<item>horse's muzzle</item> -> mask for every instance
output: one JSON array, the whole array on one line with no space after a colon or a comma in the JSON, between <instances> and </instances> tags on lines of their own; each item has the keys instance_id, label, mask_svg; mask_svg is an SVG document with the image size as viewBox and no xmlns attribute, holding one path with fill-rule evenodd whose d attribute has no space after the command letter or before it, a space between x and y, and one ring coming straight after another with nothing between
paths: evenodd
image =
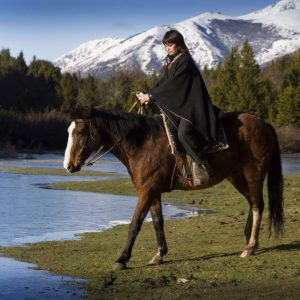
<instances>
[{"instance_id":1,"label":"horse's muzzle","mask_svg":"<svg viewBox=\"0 0 300 300\"><path fill-rule=\"evenodd\" d=\"M70 173L74 173L77 172L81 170L81 165L79 164L75 166L70 164L69 164L66 169L68 169L66 170Z\"/></svg>"}]
</instances>

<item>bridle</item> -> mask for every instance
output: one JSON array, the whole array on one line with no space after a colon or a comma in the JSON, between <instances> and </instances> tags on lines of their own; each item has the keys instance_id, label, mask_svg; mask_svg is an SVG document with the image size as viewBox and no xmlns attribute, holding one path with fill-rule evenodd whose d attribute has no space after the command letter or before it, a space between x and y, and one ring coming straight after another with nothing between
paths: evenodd
<instances>
[{"instance_id":1,"label":"bridle","mask_svg":"<svg viewBox=\"0 0 300 300\"><path fill-rule=\"evenodd\" d=\"M91 166L99 160L105 155L115 148L117 145L121 140L120 138L115 144L102 154L100 154L100 153L104 146L102 145L101 145L95 154L90 160L83 162L79 162L80 167L85 166ZM85 138L82 146L78 155L78 157L80 157L86 147L88 147L89 139L93 139L91 140L95 141L97 140L93 137L92 130L92 123L91 119L88 119L87 121L89 124L89 134L85 136ZM77 120L77 122L82 122L86 123L86 120L81 120Z\"/></svg>"},{"instance_id":2,"label":"bridle","mask_svg":"<svg viewBox=\"0 0 300 300\"><path fill-rule=\"evenodd\" d=\"M164 126L168 137L169 143L171 147L171 154L175 156L175 162L172 174L171 179L170 185L172 190L175 172L177 164L177 155L175 155L174 150L172 147L172 143L171 143L169 134L168 133L168 128L166 125L166 118L168 118L170 122L171 122L173 126L177 127L174 121L170 118L168 114L165 113L162 107L156 102L155 103L156 105L160 110L163 117ZM122 138L121 138L110 147L107 151L102 154L100 154L100 153L104 146L100 144L100 146L96 153L90 160L83 162L80 161L79 164L80 167L85 166L91 166L99 160L108 153L112 151L122 140ZM85 148L88 147L88 143L90 138L94 141L97 140L93 137L92 132L92 122L91 117L87 120L80 119L76 121L87 122L89 123L89 135L85 136L85 139L80 151L78 155L80 157ZM136 100L131 107L128 112L131 112L138 104L138 114L144 114L145 107L144 104L140 104L140 102Z\"/></svg>"},{"instance_id":3,"label":"bridle","mask_svg":"<svg viewBox=\"0 0 300 300\"><path fill-rule=\"evenodd\" d=\"M91 166L99 160L104 156L113 150L122 140L122 138L118 140L107 150L107 151L102 154L100 154L100 153L104 146L100 144L100 146L96 153L89 161L83 162L79 162L80 167L85 166ZM95 141L96 139L93 137L92 132L92 123L91 118L87 120L79 119L75 121L80 122L84 122L85 124L88 120L89 124L89 135L85 136L85 139L80 151L78 155L80 157L82 153L87 146L90 138ZM139 101L136 100L129 110L128 112L132 111L137 104L138 106L138 114L144 114L145 108L144 104L140 104Z\"/></svg>"}]
</instances>

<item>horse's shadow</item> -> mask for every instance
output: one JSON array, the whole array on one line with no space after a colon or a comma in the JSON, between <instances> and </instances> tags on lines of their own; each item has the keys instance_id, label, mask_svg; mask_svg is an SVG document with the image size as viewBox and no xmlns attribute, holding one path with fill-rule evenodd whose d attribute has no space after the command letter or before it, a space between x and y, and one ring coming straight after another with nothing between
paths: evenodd
<instances>
[{"instance_id":1,"label":"horse's shadow","mask_svg":"<svg viewBox=\"0 0 300 300\"><path fill-rule=\"evenodd\" d=\"M255 251L256 256L257 255L262 254L266 252L275 251L291 251L300 250L300 241L294 241L288 244L283 244L271 247L265 248L260 248Z\"/></svg>"},{"instance_id":2,"label":"horse's shadow","mask_svg":"<svg viewBox=\"0 0 300 300\"><path fill-rule=\"evenodd\" d=\"M165 259L164 264L171 264L181 262L196 261L207 260L216 258L240 256L241 252L231 252L229 253L216 253L202 256L184 259L170 260L166 260ZM256 250L254 255L260 255L267 252L272 252L289 251L293 251L300 250L300 241L295 241L288 244L283 244L271 247L259 248Z\"/></svg>"},{"instance_id":3,"label":"horse's shadow","mask_svg":"<svg viewBox=\"0 0 300 300\"><path fill-rule=\"evenodd\" d=\"M239 252L233 252L231 253L216 253L202 256L190 258L185 259L167 260L164 261L164 264L171 264L181 262L185 262L192 261L190 262L196 261L207 260L215 258L228 257L233 256L237 256L241 253Z\"/></svg>"},{"instance_id":4,"label":"horse's shadow","mask_svg":"<svg viewBox=\"0 0 300 300\"><path fill-rule=\"evenodd\" d=\"M189 262L187 261L194 262L204 260L208 260L216 258L229 257L239 256L242 252L230 252L228 253L215 253L207 255L205 255L197 257L182 259L164 260L163 264L165 265L183 262ZM288 244L282 244L275 246L271 247L259 248L255 251L254 256L263 254L267 252L271 252L290 251L295 251L300 250L300 241L295 241ZM146 265L136 267L128 266L125 268L135 270L133 269L138 269L146 267L150 268L154 266L148 264Z\"/></svg>"}]
</instances>

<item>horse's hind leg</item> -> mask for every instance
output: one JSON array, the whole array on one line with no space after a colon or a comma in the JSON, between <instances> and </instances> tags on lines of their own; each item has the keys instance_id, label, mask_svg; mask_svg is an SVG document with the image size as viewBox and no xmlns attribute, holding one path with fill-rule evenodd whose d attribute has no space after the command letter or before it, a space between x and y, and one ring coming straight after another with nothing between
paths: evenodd
<instances>
[{"instance_id":1,"label":"horse's hind leg","mask_svg":"<svg viewBox=\"0 0 300 300\"><path fill-rule=\"evenodd\" d=\"M153 265L157 265L162 263L163 261L163 256L165 256L166 255L168 250L167 247L164 230L164 221L162 213L161 198L159 195L157 198L155 198L150 208L150 210L152 218L153 225L156 233L158 250L157 254L150 260L149 264Z\"/></svg>"},{"instance_id":2,"label":"horse's hind leg","mask_svg":"<svg viewBox=\"0 0 300 300\"><path fill-rule=\"evenodd\" d=\"M251 173L253 174L253 176L247 175L245 176L248 183L249 193L249 197L248 199L250 207L248 218L245 230L245 234L247 242L246 246L243 250L241 257L248 257L252 255L254 251L258 246L259 240L259 235L262 216L264 208L263 194L262 190L263 186L263 180L261 180L259 175Z\"/></svg>"},{"instance_id":3,"label":"horse's hind leg","mask_svg":"<svg viewBox=\"0 0 300 300\"><path fill-rule=\"evenodd\" d=\"M234 173L231 177L228 177L228 179L239 192L247 199L248 203L250 203L250 199L249 198L250 196L247 182L242 171ZM252 224L252 211L250 208L248 215L247 221L244 232L246 239L247 245L250 239Z\"/></svg>"},{"instance_id":4,"label":"horse's hind leg","mask_svg":"<svg viewBox=\"0 0 300 300\"><path fill-rule=\"evenodd\" d=\"M248 181L242 172L235 174L228 178L231 183L235 186L237 190L245 196L249 203L250 207L246 224L244 232L246 239L247 244L242 253L240 257L247 257L251 256L258 245L258 240L261 220L264 207L262 192L262 185L259 180L258 182L256 176L251 178L248 174ZM257 180L252 180L254 178Z\"/></svg>"}]
</instances>

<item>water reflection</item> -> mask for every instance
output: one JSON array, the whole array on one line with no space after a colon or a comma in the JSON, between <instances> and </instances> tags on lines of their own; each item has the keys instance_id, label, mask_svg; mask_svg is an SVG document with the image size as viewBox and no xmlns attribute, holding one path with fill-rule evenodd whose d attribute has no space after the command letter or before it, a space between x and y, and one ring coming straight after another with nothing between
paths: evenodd
<instances>
[{"instance_id":1,"label":"water reflection","mask_svg":"<svg viewBox=\"0 0 300 300\"><path fill-rule=\"evenodd\" d=\"M14 245L26 242L59 239L70 239L74 237L74 234L86 231L103 230L111 226L114 222L130 220L135 206L136 197L120 196L95 193L41 189L34 185L49 182L55 182L67 180L62 176L41 176L0 173L0 188L2 192L0 198L0 202L2 210L2 215L0 221L1 230L0 233L0 245ZM186 213L187 209L181 209L171 206L164 206L164 213L167 218L179 213Z\"/></svg>"},{"instance_id":2,"label":"water reflection","mask_svg":"<svg viewBox=\"0 0 300 300\"><path fill-rule=\"evenodd\" d=\"M61 169L63 166L63 154L38 154L31 156L35 159L25 159L27 158L22 159L22 157L26 157L26 155L20 155L20 159L10 160L6 160L0 159L0 166L24 167L43 168L57 168ZM107 154L101 161L92 166L86 167L86 170L91 170L107 172L112 172L117 173L121 175L128 175L126 167L122 164L111 154ZM67 170L66 173L67 176Z\"/></svg>"},{"instance_id":3,"label":"water reflection","mask_svg":"<svg viewBox=\"0 0 300 300\"><path fill-rule=\"evenodd\" d=\"M300 174L300 154L289 154L291 155L286 154L284 155L282 155L282 165L283 173L284 175L295 174Z\"/></svg>"},{"instance_id":4,"label":"water reflection","mask_svg":"<svg viewBox=\"0 0 300 300\"><path fill-rule=\"evenodd\" d=\"M0 275L0 299L10 300L29 299L36 299L40 300L49 299L81 299L85 292L79 288L79 280L68 277L54 276L45 271L38 271L30 269L35 267L35 265L26 263L18 262L12 259L0 257L0 264L1 268Z\"/></svg>"}]
</instances>

